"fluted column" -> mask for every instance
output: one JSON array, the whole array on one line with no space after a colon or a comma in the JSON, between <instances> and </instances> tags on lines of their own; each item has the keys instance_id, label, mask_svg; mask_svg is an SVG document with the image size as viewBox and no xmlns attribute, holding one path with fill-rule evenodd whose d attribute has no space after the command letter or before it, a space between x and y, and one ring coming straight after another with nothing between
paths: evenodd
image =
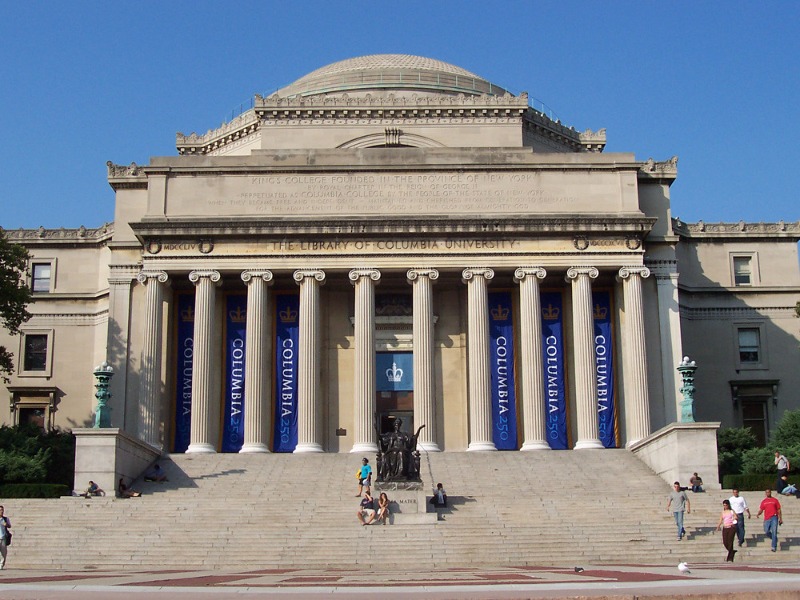
<instances>
[{"instance_id":1,"label":"fluted column","mask_svg":"<svg viewBox=\"0 0 800 600\"><path fill-rule=\"evenodd\" d=\"M269 304L268 287L274 278L270 270L249 270L242 272L241 277L247 286L247 307L244 406L244 440L240 453L269 453L268 443L271 419L269 408L272 362L269 355L269 346L271 339L271 320L269 316Z\"/></svg>"},{"instance_id":2,"label":"fluted column","mask_svg":"<svg viewBox=\"0 0 800 600\"><path fill-rule=\"evenodd\" d=\"M599 272L595 267L572 267L567 272L567 281L571 281L572 289L573 337L575 371L576 403L578 439L574 449L604 448L599 439L597 409L597 383L596 379L593 334L594 330L591 289L591 279L598 278Z\"/></svg>"},{"instance_id":3,"label":"fluted column","mask_svg":"<svg viewBox=\"0 0 800 600\"><path fill-rule=\"evenodd\" d=\"M354 398L354 442L351 453L378 452L374 428L376 387L375 376L376 365L375 346L375 285L380 279L381 273L377 270L369 267L350 270L349 277L355 289L355 312L354 327L355 349Z\"/></svg>"},{"instance_id":4,"label":"fluted column","mask_svg":"<svg viewBox=\"0 0 800 600\"><path fill-rule=\"evenodd\" d=\"M487 282L494 277L494 270L487 268L467 268L462 273L462 280L467 284L468 296L468 374L470 441L467 451L483 451L496 450L492 437L491 408L491 394L489 364L489 335Z\"/></svg>"},{"instance_id":5,"label":"fluted column","mask_svg":"<svg viewBox=\"0 0 800 600\"><path fill-rule=\"evenodd\" d=\"M541 304L539 286L539 280L546 277L545 269L538 267L523 267L515 270L514 279L520 286L520 342L521 358L520 365L523 417L523 428L524 440L521 450L550 450L546 439L545 422L545 402L543 368L541 313Z\"/></svg>"},{"instance_id":6,"label":"fluted column","mask_svg":"<svg viewBox=\"0 0 800 600\"><path fill-rule=\"evenodd\" d=\"M413 360L414 418L415 428L425 425L418 440L418 446L427 451L440 451L436 438L433 342L432 282L439 278L439 272L435 269L412 269L407 272L407 278L413 289Z\"/></svg>"},{"instance_id":7,"label":"fluted column","mask_svg":"<svg viewBox=\"0 0 800 600\"><path fill-rule=\"evenodd\" d=\"M216 453L216 445L212 443L213 427L216 420L212 416L212 410L217 409L213 402L219 398L213 389L213 374L217 366L213 364L213 323L216 301L215 288L220 284L221 276L217 270L207 270L203 271L192 271L189 275L189 280L196 285L195 306L192 399L190 443L186 453Z\"/></svg>"},{"instance_id":8,"label":"fluted column","mask_svg":"<svg viewBox=\"0 0 800 600\"><path fill-rule=\"evenodd\" d=\"M320 363L320 286L325 280L325 273L319 269L295 270L293 277L300 287L299 325L298 342L299 347L298 366L298 441L294 453L324 452L321 442L321 417L319 405Z\"/></svg>"},{"instance_id":9,"label":"fluted column","mask_svg":"<svg viewBox=\"0 0 800 600\"><path fill-rule=\"evenodd\" d=\"M625 314L625 337L626 343L623 347L623 354L625 389L626 438L626 447L650 435L650 420L644 321L643 308L642 279L649 277L650 273L648 267L638 266L622 267L619 271L619 276L623 283Z\"/></svg>"},{"instance_id":10,"label":"fluted column","mask_svg":"<svg viewBox=\"0 0 800 600\"><path fill-rule=\"evenodd\" d=\"M140 381L138 411L138 430L139 438L146 443L157 448L162 448L160 437L161 409L161 378L162 346L163 339L162 330L162 319L164 288L169 276L164 271L142 271L137 276L137 280L145 286L145 309L144 330L140 366Z\"/></svg>"}]
</instances>

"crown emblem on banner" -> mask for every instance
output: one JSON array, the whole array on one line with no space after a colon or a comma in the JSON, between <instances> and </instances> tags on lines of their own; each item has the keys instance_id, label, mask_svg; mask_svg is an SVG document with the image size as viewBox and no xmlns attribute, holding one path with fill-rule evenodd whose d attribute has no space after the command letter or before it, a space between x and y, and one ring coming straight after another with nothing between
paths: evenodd
<instances>
[{"instance_id":1,"label":"crown emblem on banner","mask_svg":"<svg viewBox=\"0 0 800 600\"><path fill-rule=\"evenodd\" d=\"M608 308L597 304L594 307L594 314L593 312L594 319L602 320L607 318L608 312Z\"/></svg>"},{"instance_id":2,"label":"crown emblem on banner","mask_svg":"<svg viewBox=\"0 0 800 600\"><path fill-rule=\"evenodd\" d=\"M552 321L558 319L560 314L560 310L558 307L554 307L552 304L548 304L548 306L542 309L542 316L544 320Z\"/></svg>"},{"instance_id":3,"label":"crown emblem on banner","mask_svg":"<svg viewBox=\"0 0 800 600\"><path fill-rule=\"evenodd\" d=\"M282 323L293 323L297 321L298 316L299 312L289 307L285 309L278 312L279 318Z\"/></svg>"},{"instance_id":4,"label":"crown emblem on banner","mask_svg":"<svg viewBox=\"0 0 800 600\"><path fill-rule=\"evenodd\" d=\"M195 314L193 306L189 306L181 311L180 315L182 322L193 322Z\"/></svg>"},{"instance_id":5,"label":"crown emblem on banner","mask_svg":"<svg viewBox=\"0 0 800 600\"><path fill-rule=\"evenodd\" d=\"M237 306L235 311L229 311L229 316L232 322L237 323L241 323L246 321L246 310L242 310L241 306Z\"/></svg>"},{"instance_id":6,"label":"crown emblem on banner","mask_svg":"<svg viewBox=\"0 0 800 600\"><path fill-rule=\"evenodd\" d=\"M392 368L386 370L387 378L389 382L398 383L402 381L403 373L403 369L397 367L396 363L392 363Z\"/></svg>"},{"instance_id":7,"label":"crown emblem on banner","mask_svg":"<svg viewBox=\"0 0 800 600\"><path fill-rule=\"evenodd\" d=\"M495 321L504 321L508 320L509 315L511 311L506 307L504 307L498 303L498 307L490 309L490 313L492 317Z\"/></svg>"}]
</instances>

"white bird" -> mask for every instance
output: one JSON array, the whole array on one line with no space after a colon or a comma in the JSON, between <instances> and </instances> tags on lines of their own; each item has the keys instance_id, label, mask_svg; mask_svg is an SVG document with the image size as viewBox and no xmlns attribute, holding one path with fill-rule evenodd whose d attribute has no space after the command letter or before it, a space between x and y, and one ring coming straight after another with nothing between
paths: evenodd
<instances>
[{"instance_id":1,"label":"white bird","mask_svg":"<svg viewBox=\"0 0 800 600\"><path fill-rule=\"evenodd\" d=\"M680 562L677 567L680 572L683 573L691 573L691 572L687 563L685 562Z\"/></svg>"}]
</instances>

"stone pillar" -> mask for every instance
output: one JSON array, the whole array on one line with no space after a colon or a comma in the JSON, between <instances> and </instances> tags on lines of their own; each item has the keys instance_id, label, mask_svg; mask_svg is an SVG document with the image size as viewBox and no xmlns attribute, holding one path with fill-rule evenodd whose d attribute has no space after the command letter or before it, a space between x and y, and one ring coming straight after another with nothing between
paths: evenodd
<instances>
[{"instance_id":1,"label":"stone pillar","mask_svg":"<svg viewBox=\"0 0 800 600\"><path fill-rule=\"evenodd\" d=\"M496 449L492 439L490 376L489 369L489 326L487 282L494 277L494 270L487 268L467 268L462 273L462 279L468 288L468 376L470 441L467 451L492 451Z\"/></svg>"},{"instance_id":2,"label":"stone pillar","mask_svg":"<svg viewBox=\"0 0 800 600\"><path fill-rule=\"evenodd\" d=\"M436 269L412 269L407 272L407 278L413 289L413 350L414 422L415 428L425 425L418 440L418 446L428 452L440 452L436 439L435 402L433 347L432 283L440 276Z\"/></svg>"},{"instance_id":3,"label":"stone pillar","mask_svg":"<svg viewBox=\"0 0 800 600\"><path fill-rule=\"evenodd\" d=\"M298 367L298 442L294 453L324 452L321 442L321 413L319 405L320 373L320 286L325 280L325 272L316 269L294 271L293 278L300 285L299 327L298 342L299 346Z\"/></svg>"},{"instance_id":4,"label":"stone pillar","mask_svg":"<svg viewBox=\"0 0 800 600\"><path fill-rule=\"evenodd\" d=\"M213 320L215 316L216 296L216 287L220 284L221 276L217 270L199 270L189 273L189 280L196 285L195 307L192 399L190 444L185 453L216 453L216 445L212 443L213 427L216 420L212 416L212 410L218 410L218 390L213 390L213 374L218 367L213 360Z\"/></svg>"},{"instance_id":5,"label":"stone pillar","mask_svg":"<svg viewBox=\"0 0 800 600\"><path fill-rule=\"evenodd\" d=\"M271 320L269 310L268 287L274 278L270 270L249 270L242 272L241 277L248 289L247 294L246 351L245 363L244 440L240 453L267 453L271 420L270 409L270 393L272 362L270 354L271 332Z\"/></svg>"},{"instance_id":6,"label":"stone pillar","mask_svg":"<svg viewBox=\"0 0 800 600\"><path fill-rule=\"evenodd\" d=\"M591 291L591 279L598 278L599 272L595 267L573 267L567 270L567 281L571 281L572 287L573 336L578 439L574 449L604 448L599 439L597 409L597 387L595 361L593 311Z\"/></svg>"},{"instance_id":7,"label":"stone pillar","mask_svg":"<svg viewBox=\"0 0 800 600\"><path fill-rule=\"evenodd\" d=\"M375 372L376 368L375 343L375 285L380 279L381 273L377 270L369 267L350 270L349 278L355 288L355 309L354 330L355 352L354 393L354 442L351 452L357 453L378 452L374 429L376 394Z\"/></svg>"},{"instance_id":8,"label":"stone pillar","mask_svg":"<svg viewBox=\"0 0 800 600\"><path fill-rule=\"evenodd\" d=\"M162 322L164 288L168 278L167 273L162 271L142 271L137 276L137 280L145 286L145 306L144 331L140 364L140 381L138 405L138 431L139 439L156 448L162 449L160 436L162 387L161 386L163 329Z\"/></svg>"},{"instance_id":9,"label":"stone pillar","mask_svg":"<svg viewBox=\"0 0 800 600\"><path fill-rule=\"evenodd\" d=\"M550 447L546 439L545 418L545 401L543 367L541 314L541 304L539 286L539 280L546 277L545 269L538 267L523 267L515 270L514 279L520 286L520 348L521 352L520 363L524 440L521 450L549 450Z\"/></svg>"},{"instance_id":10,"label":"stone pillar","mask_svg":"<svg viewBox=\"0 0 800 600\"><path fill-rule=\"evenodd\" d=\"M682 385L680 376L674 367L681 362L683 355L682 351L680 309L678 293L678 282L677 261L671 260L661 260L649 265L656 279L657 289L659 327L661 346L661 368L663 387L663 400L664 422L667 423L679 421L681 410L680 406L681 398L679 391Z\"/></svg>"},{"instance_id":11,"label":"stone pillar","mask_svg":"<svg viewBox=\"0 0 800 600\"><path fill-rule=\"evenodd\" d=\"M627 447L650 435L650 421L644 320L643 307L642 280L650 275L649 268L641 266L622 267L619 271L619 276L623 283L625 315L625 343L623 351L626 427Z\"/></svg>"}]
</instances>

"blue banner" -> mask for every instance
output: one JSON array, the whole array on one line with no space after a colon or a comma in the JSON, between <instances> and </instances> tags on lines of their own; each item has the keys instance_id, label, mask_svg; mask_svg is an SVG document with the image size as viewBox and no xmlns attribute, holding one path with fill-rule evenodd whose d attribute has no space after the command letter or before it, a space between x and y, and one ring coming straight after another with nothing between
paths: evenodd
<instances>
[{"instance_id":1,"label":"blue banner","mask_svg":"<svg viewBox=\"0 0 800 600\"><path fill-rule=\"evenodd\" d=\"M238 452L243 445L244 431L244 383L247 297L243 294L230 294L226 298L225 361L225 397L223 419L223 429L222 452Z\"/></svg>"},{"instance_id":2,"label":"blue banner","mask_svg":"<svg viewBox=\"0 0 800 600\"><path fill-rule=\"evenodd\" d=\"M299 294L276 294L275 299L275 381L276 391L273 451L286 453L295 451L298 439L298 423L297 416L298 406L297 383L299 348L298 344L299 334Z\"/></svg>"},{"instance_id":3,"label":"blue banner","mask_svg":"<svg viewBox=\"0 0 800 600\"><path fill-rule=\"evenodd\" d=\"M176 310L177 314L176 323L176 376L173 453L184 453L190 444L191 424L191 402L193 378L193 346L195 297L193 293L178 293L176 301Z\"/></svg>"},{"instance_id":4,"label":"blue banner","mask_svg":"<svg viewBox=\"0 0 800 600\"><path fill-rule=\"evenodd\" d=\"M410 352L382 352L376 354L376 391L408 391L413 390L413 354Z\"/></svg>"},{"instance_id":5,"label":"blue banner","mask_svg":"<svg viewBox=\"0 0 800 600\"><path fill-rule=\"evenodd\" d=\"M517 426L514 363L514 350L512 296L508 291L488 293L489 315L490 360L490 376L492 411L492 427L494 444L498 450L514 450L518 449L517 438Z\"/></svg>"},{"instance_id":6,"label":"blue banner","mask_svg":"<svg viewBox=\"0 0 800 600\"><path fill-rule=\"evenodd\" d=\"M543 361L545 396L545 421L547 440L552 449L568 449L567 410L565 378L565 352L563 334L563 307L562 296L560 292L545 292L541 294Z\"/></svg>"},{"instance_id":7,"label":"blue banner","mask_svg":"<svg viewBox=\"0 0 800 600\"><path fill-rule=\"evenodd\" d=\"M595 365L597 386L598 424L599 438L605 448L617 448L616 423L616 410L614 392L613 359L611 311L611 295L609 291L596 291L592 293L594 326Z\"/></svg>"}]
</instances>

